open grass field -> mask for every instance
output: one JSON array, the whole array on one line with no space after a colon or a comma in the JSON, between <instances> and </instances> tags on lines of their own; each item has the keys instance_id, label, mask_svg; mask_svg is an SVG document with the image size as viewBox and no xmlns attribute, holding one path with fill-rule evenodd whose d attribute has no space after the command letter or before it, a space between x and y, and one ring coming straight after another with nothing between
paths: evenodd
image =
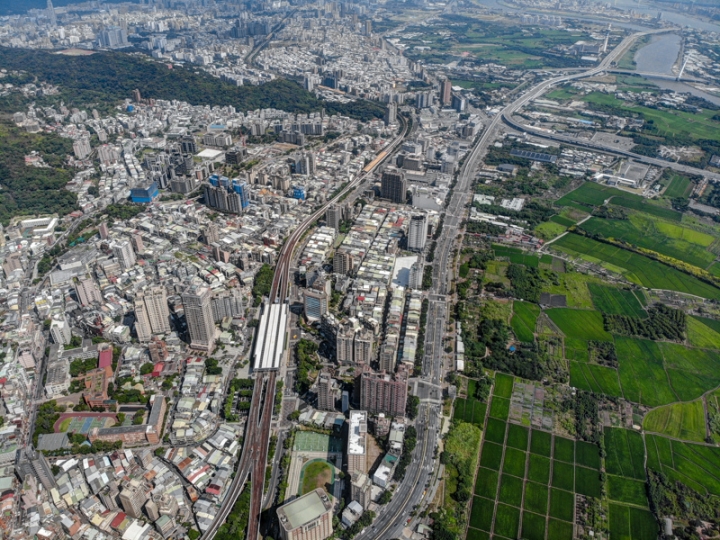
<instances>
[{"instance_id":1,"label":"open grass field","mask_svg":"<svg viewBox=\"0 0 720 540\"><path fill-rule=\"evenodd\" d=\"M710 299L720 299L720 289L662 263L624 249L596 241L590 238L574 234L569 234L556 241L553 245L569 254L578 255L587 260L603 264L610 270L622 273L626 279L636 284L655 289L664 289L687 293Z\"/></svg>"},{"instance_id":2,"label":"open grass field","mask_svg":"<svg viewBox=\"0 0 720 540\"><path fill-rule=\"evenodd\" d=\"M534 303L515 301L513 304L513 316L511 320L511 326L516 336L519 341L532 343L534 340L534 335L537 319L540 314L540 307Z\"/></svg>"},{"instance_id":3,"label":"open grass field","mask_svg":"<svg viewBox=\"0 0 720 540\"><path fill-rule=\"evenodd\" d=\"M620 387L618 372L615 368L574 361L570 363L570 385L583 390L616 397L621 397L623 393Z\"/></svg>"},{"instance_id":4,"label":"open grass field","mask_svg":"<svg viewBox=\"0 0 720 540\"><path fill-rule=\"evenodd\" d=\"M484 438L485 440L499 444L504 444L507 423L503 421L495 418L489 418L488 420Z\"/></svg>"},{"instance_id":5,"label":"open grass field","mask_svg":"<svg viewBox=\"0 0 720 540\"><path fill-rule=\"evenodd\" d=\"M720 333L714 328L715 324L719 321L692 316L687 318L688 336L688 340L691 346L709 349L720 349Z\"/></svg>"},{"instance_id":6,"label":"open grass field","mask_svg":"<svg viewBox=\"0 0 720 540\"><path fill-rule=\"evenodd\" d=\"M509 424L508 429L507 441L506 442L507 446L521 450L526 452L529 438L529 428L515 424Z\"/></svg>"},{"instance_id":7,"label":"open grass field","mask_svg":"<svg viewBox=\"0 0 720 540\"><path fill-rule=\"evenodd\" d=\"M562 273L558 277L559 285L549 284L543 288L543 292L547 292L553 294L562 294L566 295L567 307L571 308L588 309L593 309L592 298L588 287L589 283L602 283L601 278L575 272Z\"/></svg>"},{"instance_id":8,"label":"open grass field","mask_svg":"<svg viewBox=\"0 0 720 540\"><path fill-rule=\"evenodd\" d=\"M550 458L534 454L530 454L528 469L528 479L541 484L548 485L550 478Z\"/></svg>"},{"instance_id":9,"label":"open grass field","mask_svg":"<svg viewBox=\"0 0 720 540\"><path fill-rule=\"evenodd\" d=\"M611 474L644 481L645 479L645 469L644 465L645 451L645 446L641 435L637 432L620 428L606 428L604 434L605 446L607 454L605 464L607 473Z\"/></svg>"},{"instance_id":10,"label":"open grass field","mask_svg":"<svg viewBox=\"0 0 720 540\"><path fill-rule=\"evenodd\" d=\"M514 448L506 447L503 465L503 472L524 479L527 453L523 451Z\"/></svg>"},{"instance_id":11,"label":"open grass field","mask_svg":"<svg viewBox=\"0 0 720 540\"><path fill-rule=\"evenodd\" d=\"M639 506L648 507L645 482L619 476L611 475L607 476L608 495L610 500Z\"/></svg>"},{"instance_id":12,"label":"open grass field","mask_svg":"<svg viewBox=\"0 0 720 540\"><path fill-rule=\"evenodd\" d=\"M567 230L567 227L558 223L554 221L550 221L541 223L534 228L535 235L545 240L549 240L558 236ZM553 216L556 217L561 217L559 216Z\"/></svg>"},{"instance_id":13,"label":"open grass field","mask_svg":"<svg viewBox=\"0 0 720 540\"><path fill-rule=\"evenodd\" d=\"M664 196L669 198L688 197L691 193L693 188L693 184L687 177L677 174L673 174L670 183L663 194Z\"/></svg>"},{"instance_id":14,"label":"open grass field","mask_svg":"<svg viewBox=\"0 0 720 540\"><path fill-rule=\"evenodd\" d=\"M720 448L674 441L658 435L646 434L647 458L647 468L662 472L672 481L679 481L700 492L720 496Z\"/></svg>"},{"instance_id":15,"label":"open grass field","mask_svg":"<svg viewBox=\"0 0 720 540\"><path fill-rule=\"evenodd\" d=\"M612 335L604 330L603 319L600 312L588 310L580 310L560 308L546 310L547 314L551 319L567 337L586 341L590 340L603 341L612 341Z\"/></svg>"},{"instance_id":16,"label":"open grass field","mask_svg":"<svg viewBox=\"0 0 720 540\"><path fill-rule=\"evenodd\" d=\"M539 514L547 514L548 498L548 488L547 483L543 484L532 482L527 482L525 485L524 509Z\"/></svg>"},{"instance_id":17,"label":"open grass field","mask_svg":"<svg viewBox=\"0 0 720 540\"><path fill-rule=\"evenodd\" d=\"M654 407L678 401L677 396L670 385L663 363L663 357L656 343L648 340L635 339L616 336L615 343L619 364L619 373L624 397L630 401Z\"/></svg>"},{"instance_id":18,"label":"open grass field","mask_svg":"<svg viewBox=\"0 0 720 540\"><path fill-rule=\"evenodd\" d=\"M634 214L627 220L614 220L598 218L592 218L580 225L583 230L595 235L601 235L606 238L615 238L640 247L645 248L688 263L703 269L711 265L715 259L715 255L706 249L715 240L710 235L684 227L678 224L666 222L640 214Z\"/></svg>"},{"instance_id":19,"label":"open grass field","mask_svg":"<svg viewBox=\"0 0 720 540\"><path fill-rule=\"evenodd\" d=\"M522 503L523 489L523 479L507 474L503 474L500 481L500 488L498 498L500 502L513 506L520 507Z\"/></svg>"},{"instance_id":20,"label":"open grass field","mask_svg":"<svg viewBox=\"0 0 720 540\"><path fill-rule=\"evenodd\" d=\"M326 460L318 459L314 459L305 464L301 471L301 493L298 495L303 495L312 491L319 487L327 490L326 486L334 483L334 471L332 466Z\"/></svg>"},{"instance_id":21,"label":"open grass field","mask_svg":"<svg viewBox=\"0 0 720 540\"><path fill-rule=\"evenodd\" d=\"M565 206L571 202L590 207L600 206L604 204L606 200L614 196L622 196L627 194L619 189L602 185L592 182L586 182L576 189L556 201L556 205L561 206Z\"/></svg>"},{"instance_id":22,"label":"open grass field","mask_svg":"<svg viewBox=\"0 0 720 540\"><path fill-rule=\"evenodd\" d=\"M631 540L657 540L659 530L657 523L652 513L647 510L611 503L610 506L610 534L612 539Z\"/></svg>"},{"instance_id":23,"label":"open grass field","mask_svg":"<svg viewBox=\"0 0 720 540\"><path fill-rule=\"evenodd\" d=\"M647 431L662 434L674 438L695 442L704 442L706 435L705 413L701 399L696 401L675 403L654 409L648 413L643 422L643 428Z\"/></svg>"},{"instance_id":24,"label":"open grass field","mask_svg":"<svg viewBox=\"0 0 720 540\"><path fill-rule=\"evenodd\" d=\"M494 396L508 399L512 397L512 393L514 381L514 377L511 375L500 373L496 373L495 377L495 381Z\"/></svg>"},{"instance_id":25,"label":"open grass field","mask_svg":"<svg viewBox=\"0 0 720 540\"><path fill-rule=\"evenodd\" d=\"M546 519L544 515L543 516L524 510L522 518L522 538L529 540L545 540L545 535Z\"/></svg>"},{"instance_id":26,"label":"open grass field","mask_svg":"<svg viewBox=\"0 0 720 540\"><path fill-rule=\"evenodd\" d=\"M497 471L490 469L480 467L478 473L474 491L475 495L493 499L495 499L497 493L499 474Z\"/></svg>"},{"instance_id":27,"label":"open grass field","mask_svg":"<svg viewBox=\"0 0 720 540\"><path fill-rule=\"evenodd\" d=\"M531 453L547 457L551 457L552 441L551 434L543 431L533 430L531 433L531 440L530 449Z\"/></svg>"},{"instance_id":28,"label":"open grass field","mask_svg":"<svg viewBox=\"0 0 720 540\"><path fill-rule=\"evenodd\" d=\"M575 498L573 493L552 487L550 491L550 502L549 515L554 518L569 522L572 522L574 517L574 500Z\"/></svg>"},{"instance_id":29,"label":"open grass field","mask_svg":"<svg viewBox=\"0 0 720 540\"><path fill-rule=\"evenodd\" d=\"M630 290L590 283L588 287L590 291L595 308L602 313L622 315L645 318L647 314L638 300L634 293Z\"/></svg>"}]
</instances>

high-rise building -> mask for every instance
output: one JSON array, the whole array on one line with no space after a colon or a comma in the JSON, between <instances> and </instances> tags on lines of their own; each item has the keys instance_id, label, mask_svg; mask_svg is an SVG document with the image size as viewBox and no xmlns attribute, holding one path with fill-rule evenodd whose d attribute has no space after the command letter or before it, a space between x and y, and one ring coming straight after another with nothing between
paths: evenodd
<instances>
[{"instance_id":1,"label":"high-rise building","mask_svg":"<svg viewBox=\"0 0 720 540\"><path fill-rule=\"evenodd\" d=\"M356 473L367 474L368 470L367 461L367 432L368 434L367 411L351 410L349 413L349 423L347 445L348 473L351 477Z\"/></svg>"},{"instance_id":2,"label":"high-rise building","mask_svg":"<svg viewBox=\"0 0 720 540\"><path fill-rule=\"evenodd\" d=\"M397 120L397 109L398 107L396 102L391 102L387 105L385 113L384 118L385 125L395 124Z\"/></svg>"},{"instance_id":3,"label":"high-rise building","mask_svg":"<svg viewBox=\"0 0 720 540\"><path fill-rule=\"evenodd\" d=\"M212 291L207 287L201 287L193 286L182 294L182 300L192 348L209 351L213 350L215 338L215 327L211 303L212 297Z\"/></svg>"},{"instance_id":4,"label":"high-rise building","mask_svg":"<svg viewBox=\"0 0 720 540\"><path fill-rule=\"evenodd\" d=\"M77 139L73 144L73 151L76 158L81 160L86 158L92 151L89 140L85 138Z\"/></svg>"},{"instance_id":5,"label":"high-rise building","mask_svg":"<svg viewBox=\"0 0 720 540\"><path fill-rule=\"evenodd\" d=\"M348 365L353 363L353 351L354 329L350 328L342 328L337 332L336 339L336 361L340 364Z\"/></svg>"},{"instance_id":6,"label":"high-rise building","mask_svg":"<svg viewBox=\"0 0 720 540\"><path fill-rule=\"evenodd\" d=\"M133 267L136 262L136 257L131 245L127 240L122 240L124 241L114 243L112 247L114 255L123 270L127 270Z\"/></svg>"},{"instance_id":7,"label":"high-rise building","mask_svg":"<svg viewBox=\"0 0 720 540\"><path fill-rule=\"evenodd\" d=\"M337 274L346 275L350 274L353 269L353 256L348 251L337 250L333 258L333 272Z\"/></svg>"},{"instance_id":8,"label":"high-rise building","mask_svg":"<svg viewBox=\"0 0 720 540\"><path fill-rule=\"evenodd\" d=\"M108 227L106 222L102 222L99 226L98 229L100 236L102 240L106 240L108 238L109 234Z\"/></svg>"},{"instance_id":9,"label":"high-rise building","mask_svg":"<svg viewBox=\"0 0 720 540\"><path fill-rule=\"evenodd\" d=\"M114 510L118 508L119 492L117 488L113 486L107 486L107 484L99 494L101 500L104 506L109 510Z\"/></svg>"},{"instance_id":10,"label":"high-rise building","mask_svg":"<svg viewBox=\"0 0 720 540\"><path fill-rule=\"evenodd\" d=\"M136 319L136 331L139 341L146 342L150 340L153 334L169 333L171 329L170 326L170 316L167 301L167 294L166 289L162 286L157 286L138 292L134 300L134 304Z\"/></svg>"},{"instance_id":11,"label":"high-rise building","mask_svg":"<svg viewBox=\"0 0 720 540\"><path fill-rule=\"evenodd\" d=\"M212 306L214 321L219 322L228 317L242 316L244 314L243 297L239 289L231 289L231 290L214 297L212 301Z\"/></svg>"},{"instance_id":12,"label":"high-rise building","mask_svg":"<svg viewBox=\"0 0 720 540\"><path fill-rule=\"evenodd\" d=\"M280 536L282 540L325 540L333 534L332 521L333 499L322 488L318 488L284 505L277 509L277 514L280 526Z\"/></svg>"},{"instance_id":13,"label":"high-rise building","mask_svg":"<svg viewBox=\"0 0 720 540\"><path fill-rule=\"evenodd\" d=\"M23 483L27 475L32 475L38 479L45 489L49 490L57 486L52 470L45 457L41 452L36 452L32 446L27 446L17 452L15 459L15 473Z\"/></svg>"},{"instance_id":14,"label":"high-rise building","mask_svg":"<svg viewBox=\"0 0 720 540\"><path fill-rule=\"evenodd\" d=\"M85 278L81 278L77 283L75 288L78 299L82 307L84 307L94 303L102 303L103 299L97 284L92 278L87 277Z\"/></svg>"},{"instance_id":15,"label":"high-rise building","mask_svg":"<svg viewBox=\"0 0 720 540\"><path fill-rule=\"evenodd\" d=\"M332 377L330 373L326 371L321 371L318 379L317 402L317 406L319 410L327 411L331 411L335 410L335 405L337 390L336 382Z\"/></svg>"},{"instance_id":16,"label":"high-rise building","mask_svg":"<svg viewBox=\"0 0 720 540\"><path fill-rule=\"evenodd\" d=\"M406 203L407 181L403 172L393 167L388 167L383 171L381 182L381 193L383 198L398 204Z\"/></svg>"},{"instance_id":17,"label":"high-rise building","mask_svg":"<svg viewBox=\"0 0 720 540\"><path fill-rule=\"evenodd\" d=\"M353 360L355 364L365 364L369 365L372 361L374 357L375 336L369 329L364 329L355 333L353 348Z\"/></svg>"},{"instance_id":18,"label":"high-rise building","mask_svg":"<svg viewBox=\"0 0 720 540\"><path fill-rule=\"evenodd\" d=\"M328 305L331 294L331 281L322 276L315 278L313 282L304 290L304 305L306 318L311 322L318 321L328 312Z\"/></svg>"},{"instance_id":19,"label":"high-rise building","mask_svg":"<svg viewBox=\"0 0 720 540\"><path fill-rule=\"evenodd\" d=\"M426 214L413 215L409 223L408 239L408 250L413 251L423 251L427 240L428 222Z\"/></svg>"},{"instance_id":20,"label":"high-rise building","mask_svg":"<svg viewBox=\"0 0 720 540\"><path fill-rule=\"evenodd\" d=\"M407 369L401 365L394 377L384 371L377 373L372 371L369 367L365 367L360 376L360 402L361 408L373 413L385 413L392 416L404 416L406 411L407 393Z\"/></svg>"},{"instance_id":21,"label":"high-rise building","mask_svg":"<svg viewBox=\"0 0 720 540\"><path fill-rule=\"evenodd\" d=\"M136 519L142 517L142 509L147 499L144 488L140 482L136 480L132 480L122 491L119 497L121 506L126 514Z\"/></svg>"},{"instance_id":22,"label":"high-rise building","mask_svg":"<svg viewBox=\"0 0 720 540\"><path fill-rule=\"evenodd\" d=\"M372 500L371 498L372 482L368 475L360 472L357 472L351 475L351 500L356 501L366 510Z\"/></svg>"},{"instance_id":23,"label":"high-rise building","mask_svg":"<svg viewBox=\"0 0 720 540\"><path fill-rule=\"evenodd\" d=\"M219 231L218 227L215 223L211 223L206 226L203 231L203 235L206 244L218 243L219 239Z\"/></svg>"},{"instance_id":24,"label":"high-rise building","mask_svg":"<svg viewBox=\"0 0 720 540\"><path fill-rule=\"evenodd\" d=\"M446 79L441 82L440 93L440 101L443 106L449 106L452 102L452 85L450 79Z\"/></svg>"},{"instance_id":25,"label":"high-rise building","mask_svg":"<svg viewBox=\"0 0 720 540\"><path fill-rule=\"evenodd\" d=\"M424 271L424 264L420 256L417 261L411 266L408 287L411 289L418 290L422 289L422 282Z\"/></svg>"},{"instance_id":26,"label":"high-rise building","mask_svg":"<svg viewBox=\"0 0 720 540\"><path fill-rule=\"evenodd\" d=\"M144 244L141 235L137 234L133 234L131 237L131 242L136 254L141 255L144 253Z\"/></svg>"},{"instance_id":27,"label":"high-rise building","mask_svg":"<svg viewBox=\"0 0 720 540\"><path fill-rule=\"evenodd\" d=\"M70 343L72 335L70 326L64 316L60 315L56 315L51 322L50 331L54 343L65 345Z\"/></svg>"},{"instance_id":28,"label":"high-rise building","mask_svg":"<svg viewBox=\"0 0 720 540\"><path fill-rule=\"evenodd\" d=\"M127 32L123 28L116 26L110 26L98 32L98 42L100 47L107 48L113 48L124 47L128 45Z\"/></svg>"},{"instance_id":29,"label":"high-rise building","mask_svg":"<svg viewBox=\"0 0 720 540\"><path fill-rule=\"evenodd\" d=\"M52 1L53 0L47 0L47 14L49 21L49 22L52 27L56 27L57 25L57 20L56 15Z\"/></svg>"},{"instance_id":30,"label":"high-rise building","mask_svg":"<svg viewBox=\"0 0 720 540\"><path fill-rule=\"evenodd\" d=\"M343 207L335 205L330 205L326 211L326 220L327 226L333 228L337 231L339 231L341 224L343 220Z\"/></svg>"}]
</instances>

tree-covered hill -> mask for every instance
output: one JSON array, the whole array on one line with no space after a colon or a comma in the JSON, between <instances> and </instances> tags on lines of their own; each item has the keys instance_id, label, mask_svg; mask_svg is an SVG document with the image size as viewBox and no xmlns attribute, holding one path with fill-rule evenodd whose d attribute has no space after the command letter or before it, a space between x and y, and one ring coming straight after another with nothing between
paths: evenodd
<instances>
[{"instance_id":1,"label":"tree-covered hill","mask_svg":"<svg viewBox=\"0 0 720 540\"><path fill-rule=\"evenodd\" d=\"M67 56L39 50L4 48L0 47L0 66L10 70L24 70L42 81L59 86L66 104L74 106L104 108L126 98L132 98L132 90L139 89L143 97L148 98L185 101L193 105L227 106L231 105L243 111L265 108L275 108L290 112L305 113L325 108L328 114L340 114L363 120L382 117L384 110L381 105L362 100L346 104L321 101L291 80L278 79L258 86L237 86L225 82L194 66L170 66L140 56L117 52L100 52L87 56Z\"/></svg>"}]
</instances>

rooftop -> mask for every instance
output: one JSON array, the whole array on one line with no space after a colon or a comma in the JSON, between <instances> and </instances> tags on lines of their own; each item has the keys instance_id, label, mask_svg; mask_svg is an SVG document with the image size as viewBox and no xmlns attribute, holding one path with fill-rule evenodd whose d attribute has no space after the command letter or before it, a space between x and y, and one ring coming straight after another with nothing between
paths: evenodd
<instances>
[{"instance_id":1,"label":"rooftop","mask_svg":"<svg viewBox=\"0 0 720 540\"><path fill-rule=\"evenodd\" d=\"M306 494L283 506L277 510L278 516L283 526L287 530L292 530L307 524L317 519L325 513L330 511L332 507L332 502L330 497L322 488L318 488L313 491Z\"/></svg>"}]
</instances>

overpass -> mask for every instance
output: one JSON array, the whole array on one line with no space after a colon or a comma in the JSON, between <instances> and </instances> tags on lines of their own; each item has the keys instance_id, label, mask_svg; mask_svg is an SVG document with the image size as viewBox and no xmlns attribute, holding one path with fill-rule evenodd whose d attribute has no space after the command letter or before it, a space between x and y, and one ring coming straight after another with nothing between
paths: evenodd
<instances>
[{"instance_id":1,"label":"overpass","mask_svg":"<svg viewBox=\"0 0 720 540\"><path fill-rule=\"evenodd\" d=\"M709 81L699 78L690 76L676 75L665 73L642 72L630 70L616 69L608 69L607 73L632 75L636 75L651 79L685 82L706 83Z\"/></svg>"}]
</instances>

